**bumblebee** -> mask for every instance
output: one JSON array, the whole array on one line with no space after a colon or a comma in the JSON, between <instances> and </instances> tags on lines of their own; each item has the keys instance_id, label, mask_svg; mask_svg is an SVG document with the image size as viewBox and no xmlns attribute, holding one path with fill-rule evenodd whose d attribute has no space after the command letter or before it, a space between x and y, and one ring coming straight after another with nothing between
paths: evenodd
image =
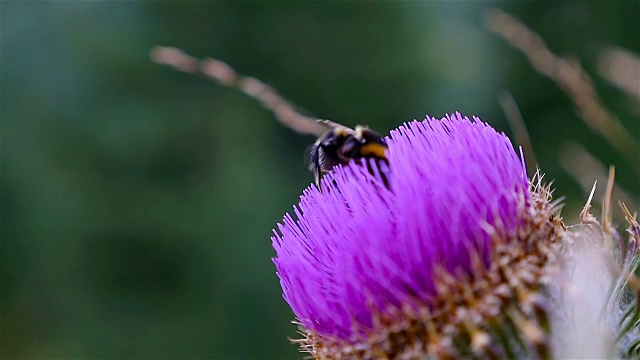
<instances>
[{"instance_id":1,"label":"bumblebee","mask_svg":"<svg viewBox=\"0 0 640 360\"><path fill-rule=\"evenodd\" d=\"M320 189L320 182L323 175L339 164L346 164L351 160L360 161L366 165L370 173L374 173L370 162L365 161L372 158L376 160L376 165L385 187L389 188L386 171L388 163L386 156L387 146L383 137L377 133L365 126L359 125L353 129L328 120L319 120L317 121L330 129L319 137L309 150L309 168L313 172L316 184Z\"/></svg>"}]
</instances>

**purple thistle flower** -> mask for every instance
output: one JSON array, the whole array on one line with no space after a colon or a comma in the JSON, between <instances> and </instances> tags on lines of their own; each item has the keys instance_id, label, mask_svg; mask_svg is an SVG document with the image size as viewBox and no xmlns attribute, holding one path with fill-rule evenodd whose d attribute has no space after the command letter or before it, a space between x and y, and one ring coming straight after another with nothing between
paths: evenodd
<instances>
[{"instance_id":1,"label":"purple thistle flower","mask_svg":"<svg viewBox=\"0 0 640 360\"><path fill-rule=\"evenodd\" d=\"M344 339L360 337L373 329L377 312L409 305L417 309L436 300L434 273L440 266L452 273L472 273L472 257L479 253L485 267L492 258L492 238L487 229L498 228L507 233L514 233L520 224L519 215L528 196L528 182L524 166L507 137L476 118L470 120L458 114L439 120L434 118L408 123L393 131L387 140L391 190L385 189L379 176L371 175L366 168L355 163L337 169L323 179L321 192L314 186L307 188L294 212L298 220L287 214L273 237L273 244L278 256L274 259L285 297L303 327L322 336Z\"/></svg>"}]
</instances>

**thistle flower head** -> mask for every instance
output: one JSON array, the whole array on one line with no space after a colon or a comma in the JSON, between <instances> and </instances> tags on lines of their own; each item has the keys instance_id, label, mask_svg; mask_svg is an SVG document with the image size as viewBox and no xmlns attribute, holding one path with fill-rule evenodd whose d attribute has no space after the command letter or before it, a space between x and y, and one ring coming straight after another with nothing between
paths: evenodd
<instances>
[{"instance_id":1,"label":"thistle flower head","mask_svg":"<svg viewBox=\"0 0 640 360\"><path fill-rule=\"evenodd\" d=\"M486 327L490 322L531 329L525 336L534 340L546 323L533 293L540 285L546 258L561 228L559 220L554 218L548 188L530 186L523 164L507 137L476 118L470 120L457 114L440 120L431 118L406 124L391 132L388 139L389 187L385 186L378 171L387 171L372 164L368 167L355 163L337 168L323 179L321 191L313 185L305 190L293 216L287 215L274 233L273 243L277 256L274 260L285 298L305 331L304 346L317 357L362 357L461 354L468 352L495 353ZM500 311L503 306L513 306L513 313L505 320ZM463 349L453 345L460 339L465 339Z\"/></svg>"}]
</instances>

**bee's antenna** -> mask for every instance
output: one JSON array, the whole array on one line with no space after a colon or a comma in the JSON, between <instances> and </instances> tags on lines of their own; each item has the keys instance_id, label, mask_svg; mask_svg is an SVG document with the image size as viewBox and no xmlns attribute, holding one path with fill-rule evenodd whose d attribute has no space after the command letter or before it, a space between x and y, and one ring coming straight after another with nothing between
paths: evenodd
<instances>
[{"instance_id":1,"label":"bee's antenna","mask_svg":"<svg viewBox=\"0 0 640 360\"><path fill-rule=\"evenodd\" d=\"M327 123L323 120L304 115L297 111L292 104L281 96L275 89L259 80L252 77L243 76L223 61L211 58L198 59L175 47L156 46L150 50L150 58L156 63L170 66L179 71L194 74L201 73L224 86L238 90L261 103L266 109L270 110L283 125L297 132L319 136L325 133L328 129Z\"/></svg>"}]
</instances>

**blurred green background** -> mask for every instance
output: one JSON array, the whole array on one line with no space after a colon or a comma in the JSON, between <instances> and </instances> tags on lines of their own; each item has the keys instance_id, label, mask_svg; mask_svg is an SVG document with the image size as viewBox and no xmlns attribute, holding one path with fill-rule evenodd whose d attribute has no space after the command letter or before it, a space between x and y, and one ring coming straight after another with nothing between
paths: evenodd
<instances>
[{"instance_id":1,"label":"blurred green background","mask_svg":"<svg viewBox=\"0 0 640 360\"><path fill-rule=\"evenodd\" d=\"M496 6L520 18L543 37L554 52L575 57L590 72L605 102L637 140L639 133L638 105L596 73L597 55L611 44L640 53L640 4L636 1L540 2L286 2L72 1L0 2L1 87L1 358L100 358L123 359L162 358L302 358L286 337L296 337L292 314L282 298L272 259L271 230L313 178L304 165L304 148L315 139L293 133L276 122L272 115L243 95L196 76L190 76L149 62L148 51L154 45L175 45L194 55L222 58L240 71L268 82L292 100L321 117L352 125L364 123L384 133L406 121L458 111L477 115L500 130L512 134L496 99L500 90L510 91L521 109L542 169L555 181L557 195L567 195L566 221L571 223L587 195L560 165L559 154L568 141L580 143L604 164L616 164L618 184L637 202L640 191L639 177L629 162L581 121L568 97L551 81L534 72L523 55L483 27L482 12Z\"/></svg>"}]
</instances>

